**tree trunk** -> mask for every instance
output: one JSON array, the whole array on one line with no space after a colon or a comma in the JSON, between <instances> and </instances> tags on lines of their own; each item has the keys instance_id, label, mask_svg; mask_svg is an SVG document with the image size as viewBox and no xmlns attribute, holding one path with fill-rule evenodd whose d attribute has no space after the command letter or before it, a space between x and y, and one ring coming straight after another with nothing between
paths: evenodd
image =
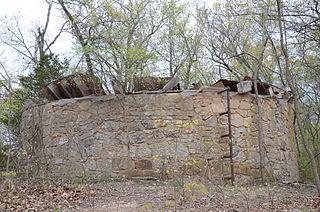
<instances>
[{"instance_id":1,"label":"tree trunk","mask_svg":"<svg viewBox=\"0 0 320 212\"><path fill-rule=\"evenodd\" d=\"M266 152L264 140L264 132L262 124L262 115L263 117L262 111L261 100L259 96L258 89L258 78L262 63L264 54L268 40L267 33L265 26L265 18L263 14L262 17L262 23L261 23L263 28L262 41L263 42L258 56L256 65L254 68L253 82L254 84L255 98L257 106L258 116L258 144L259 148L260 166L260 172L262 183L266 182L266 172L265 168L266 164Z\"/></svg>"},{"instance_id":2,"label":"tree trunk","mask_svg":"<svg viewBox=\"0 0 320 212\"><path fill-rule=\"evenodd\" d=\"M281 0L277 0L277 5L278 21L280 33L281 50L285 58L285 69L286 79L293 95L294 111L295 109L297 123L300 133L302 142L309 157L311 162L312 170L316 185L318 193L318 196L320 196L320 180L317 168L317 164L314 155L311 150L309 144L309 143L305 136L305 130L303 126L302 121L300 114L300 104L298 96L298 90L295 85L294 80L292 76L292 73L289 67L289 58L286 44L284 40L284 36L286 33L285 27L284 29L282 25L282 20L281 20L283 16L282 11L282 2Z\"/></svg>"},{"instance_id":3,"label":"tree trunk","mask_svg":"<svg viewBox=\"0 0 320 212\"><path fill-rule=\"evenodd\" d=\"M84 53L85 59L87 66L87 71L88 73L93 75L93 67L90 55L88 52L88 44L83 37L81 32L78 26L73 17L65 5L64 0L58 0L59 3L62 8L62 9L67 16L69 20L74 31L75 35L77 38L82 47Z\"/></svg>"},{"instance_id":4,"label":"tree trunk","mask_svg":"<svg viewBox=\"0 0 320 212\"><path fill-rule=\"evenodd\" d=\"M254 78L254 84L255 98L257 106L258 114L258 143L259 149L260 167L260 173L262 182L264 183L266 182L265 173L265 167L266 161L265 163L266 154L264 142L264 136L262 124L262 112L259 94L258 95L257 78L257 70L255 73L256 76Z\"/></svg>"}]
</instances>

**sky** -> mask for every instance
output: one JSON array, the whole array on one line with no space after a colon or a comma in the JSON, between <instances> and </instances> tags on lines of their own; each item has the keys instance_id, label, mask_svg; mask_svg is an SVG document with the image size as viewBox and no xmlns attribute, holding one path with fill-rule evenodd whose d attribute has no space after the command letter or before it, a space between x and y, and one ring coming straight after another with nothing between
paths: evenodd
<instances>
[{"instance_id":1,"label":"sky","mask_svg":"<svg viewBox=\"0 0 320 212\"><path fill-rule=\"evenodd\" d=\"M46 10L45 3L43 0L8 0L10 1L6 1L2 2L0 9L1 16L6 15L11 15L20 12L28 19L35 19L35 17L39 18L42 14L43 10Z\"/></svg>"},{"instance_id":2,"label":"sky","mask_svg":"<svg viewBox=\"0 0 320 212\"><path fill-rule=\"evenodd\" d=\"M5 17L9 18L13 16L20 16L21 18L19 22L21 26L26 29L23 30L31 32L30 30L34 30L36 26L43 26L45 23L48 6L45 0L2 0L0 8L0 22ZM58 39L51 49L55 53L60 55L60 56L64 57L70 53L72 46L72 36L68 33L63 33ZM53 5L49 27L47 35L49 39L54 37L57 34L63 20L61 17L61 13L57 10L58 5ZM0 62L4 62L10 66L14 71L20 65L16 62L14 54L11 49L5 46L0 44ZM219 0L205 0L209 5ZM35 39L30 36L30 39ZM16 66L11 65L16 63Z\"/></svg>"},{"instance_id":3,"label":"sky","mask_svg":"<svg viewBox=\"0 0 320 212\"><path fill-rule=\"evenodd\" d=\"M36 26L44 26L45 23L48 6L45 0L6 0L2 2L0 9L0 21L5 17L9 18L14 16L21 17L19 21L20 25L26 31L34 30ZM57 41L53 46L52 50L55 53L63 55L71 50L71 42L72 38L70 34L64 33ZM63 20L60 17L60 13L57 8L57 5L54 5L51 11L51 18L49 23L48 36L52 38L56 35L60 27ZM13 53L11 51L7 46L0 45L0 54L4 52L0 58L1 61L8 61L9 63Z\"/></svg>"},{"instance_id":4,"label":"sky","mask_svg":"<svg viewBox=\"0 0 320 212\"><path fill-rule=\"evenodd\" d=\"M6 0L1 4L0 11L0 16L1 18L5 16L9 17L14 16L21 16L21 23L25 26L32 28L32 26L37 26L40 24L44 25L48 8L48 4L43 0ZM53 34L60 25L62 21L60 13L57 8L57 5L54 5L51 12L51 17L49 26L50 28L50 33Z\"/></svg>"}]
</instances>

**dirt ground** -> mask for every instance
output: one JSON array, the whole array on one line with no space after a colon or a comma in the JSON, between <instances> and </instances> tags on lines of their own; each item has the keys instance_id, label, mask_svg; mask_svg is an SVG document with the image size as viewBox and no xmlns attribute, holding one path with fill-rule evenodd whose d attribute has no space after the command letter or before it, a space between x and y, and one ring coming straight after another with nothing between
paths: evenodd
<instances>
[{"instance_id":1,"label":"dirt ground","mask_svg":"<svg viewBox=\"0 0 320 212\"><path fill-rule=\"evenodd\" d=\"M315 186L301 183L286 184L280 183L271 183L267 185L252 184L248 185L238 185L232 186L228 184L223 185L214 183L190 179L184 182L149 180L108 180L96 182L57 181L53 180L30 181L25 179L13 180L8 180L0 179L0 211L42 211L61 212L67 211L76 212L80 211L111 212L174 211L234 211L289 211L293 212L306 211L320 211L320 198L317 196Z\"/></svg>"}]
</instances>

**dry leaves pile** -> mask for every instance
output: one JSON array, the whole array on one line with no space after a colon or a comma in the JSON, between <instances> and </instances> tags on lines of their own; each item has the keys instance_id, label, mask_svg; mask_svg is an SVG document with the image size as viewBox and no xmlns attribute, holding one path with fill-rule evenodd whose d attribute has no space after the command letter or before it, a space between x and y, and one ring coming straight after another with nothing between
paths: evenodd
<instances>
[{"instance_id":1,"label":"dry leaves pile","mask_svg":"<svg viewBox=\"0 0 320 212\"><path fill-rule=\"evenodd\" d=\"M139 212L154 211L174 211L175 206L177 211L199 211L203 212L246 211L288 211L292 212L313 211L320 211L320 199L317 195L316 190L313 186L302 184L291 185L273 183L267 186L256 185L236 186L227 185L221 186L209 183L205 185L209 192L199 192L199 189L188 191L181 189L175 193L171 182L140 181L140 182L127 181L125 182L115 182L99 186L104 189L102 195L96 195L94 206L88 200L79 206L83 212L90 211L109 211L130 212L135 211ZM79 211L78 209L73 211Z\"/></svg>"},{"instance_id":2,"label":"dry leaves pile","mask_svg":"<svg viewBox=\"0 0 320 212\"><path fill-rule=\"evenodd\" d=\"M267 186L256 185L238 186L221 186L213 184L202 184L206 187L199 186L201 183L192 183L192 189L188 188L179 190L175 192L172 182L150 181L129 181L131 180L117 181L109 180L101 182L89 183L63 183L40 181L23 181L16 178L11 184L0 179L0 211L48 211L52 212L69 211L128 211L174 211L174 207L178 211L270 211L320 211L320 199L317 195L314 187L309 185L300 184L292 185L278 184L274 183Z\"/></svg>"},{"instance_id":3,"label":"dry leaves pile","mask_svg":"<svg viewBox=\"0 0 320 212\"><path fill-rule=\"evenodd\" d=\"M60 211L61 208L68 209L73 209L83 201L88 196L93 192L88 186L82 185L74 185L62 184L58 185L54 184L48 184L44 182L21 182L15 180L15 182L10 182L2 181L0 185L0 211Z\"/></svg>"}]
</instances>

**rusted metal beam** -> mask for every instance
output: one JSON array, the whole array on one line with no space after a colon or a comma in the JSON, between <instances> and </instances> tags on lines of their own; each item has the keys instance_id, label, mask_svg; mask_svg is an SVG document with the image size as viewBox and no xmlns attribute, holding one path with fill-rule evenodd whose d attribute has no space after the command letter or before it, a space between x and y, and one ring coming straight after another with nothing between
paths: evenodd
<instances>
[{"instance_id":1,"label":"rusted metal beam","mask_svg":"<svg viewBox=\"0 0 320 212\"><path fill-rule=\"evenodd\" d=\"M220 137L222 138L226 137L230 137L230 136L229 132L228 134L221 135Z\"/></svg>"},{"instance_id":2,"label":"rusted metal beam","mask_svg":"<svg viewBox=\"0 0 320 212\"><path fill-rule=\"evenodd\" d=\"M229 155L227 156L223 156L223 158L229 158L230 160L231 181L232 185L234 185L235 175L234 177L234 172L233 155L233 147L232 134L232 130L231 125L232 127L231 118L231 107L230 87L227 87L227 88L223 90L218 92L220 94L224 92L227 92L227 111L219 114L222 115L227 115L228 117L228 134L222 135L221 134L221 138L225 137L229 137Z\"/></svg>"},{"instance_id":3,"label":"rusted metal beam","mask_svg":"<svg viewBox=\"0 0 320 212\"><path fill-rule=\"evenodd\" d=\"M229 91L230 89L230 87L226 87L226 88L220 91L218 91L218 94L220 94L226 91Z\"/></svg>"},{"instance_id":4,"label":"rusted metal beam","mask_svg":"<svg viewBox=\"0 0 320 212\"><path fill-rule=\"evenodd\" d=\"M229 142L230 160L231 177L231 181L232 185L234 185L235 175L234 177L234 172L233 155L233 147L232 134L232 130L231 125L232 127L231 118L231 105L230 94L230 90L231 89L227 90L227 98L228 116L228 124L229 138Z\"/></svg>"},{"instance_id":5,"label":"rusted metal beam","mask_svg":"<svg viewBox=\"0 0 320 212\"><path fill-rule=\"evenodd\" d=\"M220 116L228 114L228 111L220 113L219 114Z\"/></svg>"}]
</instances>

